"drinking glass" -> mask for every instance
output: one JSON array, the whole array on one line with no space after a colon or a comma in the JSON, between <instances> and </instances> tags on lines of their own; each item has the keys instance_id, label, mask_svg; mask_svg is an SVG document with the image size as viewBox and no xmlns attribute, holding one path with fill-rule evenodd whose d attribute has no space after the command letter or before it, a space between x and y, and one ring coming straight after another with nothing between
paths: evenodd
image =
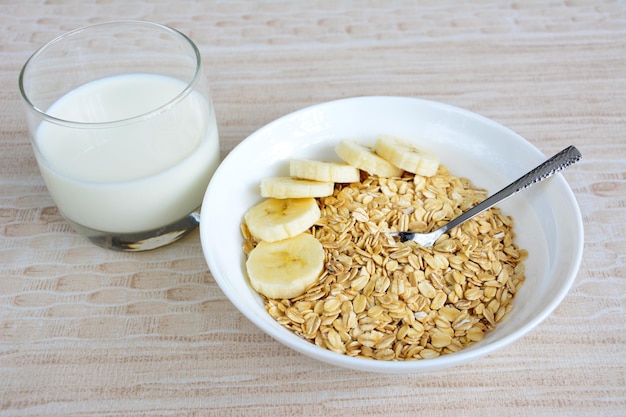
<instances>
[{"instance_id":1,"label":"drinking glass","mask_svg":"<svg viewBox=\"0 0 626 417\"><path fill-rule=\"evenodd\" d=\"M19 87L25 105L31 142L41 174L49 192L59 211L77 232L102 247L126 251L149 250L174 242L197 227L203 194L220 160L218 131L215 114L198 49L191 39L175 29L155 23L138 21L118 21L87 26L62 35L40 48L27 61L20 72Z\"/></svg>"}]
</instances>

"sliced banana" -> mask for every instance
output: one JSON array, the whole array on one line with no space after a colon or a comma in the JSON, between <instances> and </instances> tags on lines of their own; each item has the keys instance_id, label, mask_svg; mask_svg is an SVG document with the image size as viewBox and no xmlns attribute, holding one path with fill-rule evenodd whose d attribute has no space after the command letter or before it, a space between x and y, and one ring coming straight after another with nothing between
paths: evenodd
<instances>
[{"instance_id":1,"label":"sliced banana","mask_svg":"<svg viewBox=\"0 0 626 417\"><path fill-rule=\"evenodd\" d=\"M251 285L258 292L270 298L285 299L296 297L304 293L307 287L315 283L323 271L324 265L324 253L322 245L315 237L308 233L302 233L294 237L274 242L260 242L251 252L246 263L246 268Z\"/></svg>"},{"instance_id":2,"label":"sliced banana","mask_svg":"<svg viewBox=\"0 0 626 417\"><path fill-rule=\"evenodd\" d=\"M244 220L251 234L258 239L269 242L277 241L298 235L314 225L321 215L317 202L314 198L294 199L275 199L271 198L265 200L248 210L244 216Z\"/></svg>"},{"instance_id":3,"label":"sliced banana","mask_svg":"<svg viewBox=\"0 0 626 417\"><path fill-rule=\"evenodd\" d=\"M355 167L346 163L340 162L305 159L292 159L290 162L290 175L294 177L318 181L338 183L349 183L358 182L360 178L359 170Z\"/></svg>"},{"instance_id":4,"label":"sliced banana","mask_svg":"<svg viewBox=\"0 0 626 417\"><path fill-rule=\"evenodd\" d=\"M381 177L392 177L401 175L403 171L378 155L371 148L351 140L340 140L335 149L336 153L342 160L355 167L363 170L367 172L371 175L375 175Z\"/></svg>"},{"instance_id":5,"label":"sliced banana","mask_svg":"<svg viewBox=\"0 0 626 417\"><path fill-rule=\"evenodd\" d=\"M262 179L260 188L262 197L282 199L287 198L298 198L323 197L332 195L334 190L334 183L330 182L314 181L289 177L270 177Z\"/></svg>"},{"instance_id":6,"label":"sliced banana","mask_svg":"<svg viewBox=\"0 0 626 417\"><path fill-rule=\"evenodd\" d=\"M408 141L389 135L380 135L375 145L375 152L383 158L398 167L406 171L419 175L429 177L435 175L438 169L440 161L439 157L423 149Z\"/></svg>"}]
</instances>

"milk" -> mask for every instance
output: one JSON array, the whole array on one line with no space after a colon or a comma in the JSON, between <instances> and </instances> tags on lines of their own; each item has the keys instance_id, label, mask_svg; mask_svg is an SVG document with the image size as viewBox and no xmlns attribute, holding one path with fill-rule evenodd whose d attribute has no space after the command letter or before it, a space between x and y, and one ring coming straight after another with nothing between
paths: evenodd
<instances>
[{"instance_id":1,"label":"milk","mask_svg":"<svg viewBox=\"0 0 626 417\"><path fill-rule=\"evenodd\" d=\"M155 114L150 113L155 107L169 102L183 92L186 84L176 79L158 75L140 74L127 74L102 79L89 83L70 92L58 100L47 110L48 114L59 119L89 123L117 120L122 121L104 128L75 128L45 121L38 128L35 135L35 149L41 172L50 193L62 214L70 220L83 226L100 231L118 233L133 233L155 229L181 219L200 206L204 191L219 162L219 146L217 126L212 104L196 91ZM143 115L138 122L123 120Z\"/></svg>"}]
</instances>

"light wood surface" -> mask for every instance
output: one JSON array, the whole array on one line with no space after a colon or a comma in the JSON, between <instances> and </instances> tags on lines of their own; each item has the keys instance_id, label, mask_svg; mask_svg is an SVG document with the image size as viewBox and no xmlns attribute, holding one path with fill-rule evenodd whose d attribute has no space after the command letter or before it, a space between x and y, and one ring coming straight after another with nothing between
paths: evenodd
<instances>
[{"instance_id":1,"label":"light wood surface","mask_svg":"<svg viewBox=\"0 0 626 417\"><path fill-rule=\"evenodd\" d=\"M304 2L266 1L35 1L5 0L0 3L0 416L419 416L626 416L626 6L622 0L574 1L383 1L349 2L336 0ZM91 23L123 18L140 19L170 24L188 35L200 46L217 110L223 155L248 135L273 119L302 107L339 98L368 95L393 95L425 98L455 105L484 115L516 131L548 156L573 143L585 158L564 174L575 194L583 215L586 243L581 269L570 292L556 311L528 335L482 360L447 370L417 375L376 375L334 368L291 351L257 329L230 304L214 281L204 261L197 231L172 246L145 253L120 253L97 248L75 234L57 212L39 174L29 141L16 82L21 65L36 48L66 31Z\"/></svg>"}]
</instances>

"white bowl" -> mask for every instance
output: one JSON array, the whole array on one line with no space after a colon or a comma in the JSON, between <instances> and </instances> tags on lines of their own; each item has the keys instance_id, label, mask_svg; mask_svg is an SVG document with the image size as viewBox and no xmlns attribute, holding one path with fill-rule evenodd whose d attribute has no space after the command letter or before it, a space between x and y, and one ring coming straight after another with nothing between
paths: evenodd
<instances>
[{"instance_id":1,"label":"white bowl","mask_svg":"<svg viewBox=\"0 0 626 417\"><path fill-rule=\"evenodd\" d=\"M327 363L357 370L390 373L411 373L439 369L472 361L503 347L524 335L546 318L563 299L574 281L581 261L583 244L583 230L580 212L572 191L560 173L500 204L504 212L514 217L518 245L530 252L526 264L526 281L516 296L512 313L481 341L458 352L434 358L411 361L381 361L356 358L331 352L302 339L276 322L265 310L260 296L251 288L246 277L240 225L244 213L261 199L259 192L260 179L267 176L288 175L288 160L293 157L335 158L334 146L340 138L353 138L365 143L373 143L378 134L387 133L420 143L437 154L453 174L469 178L476 185L487 189L493 193L544 161L546 157L530 143L512 131L482 116L448 105L419 99L395 97L362 97L334 101L312 106L282 117L255 132L233 149L216 171L206 191L201 211L200 236L205 257L214 278L224 293L243 314L263 331L292 349Z\"/></svg>"}]
</instances>

